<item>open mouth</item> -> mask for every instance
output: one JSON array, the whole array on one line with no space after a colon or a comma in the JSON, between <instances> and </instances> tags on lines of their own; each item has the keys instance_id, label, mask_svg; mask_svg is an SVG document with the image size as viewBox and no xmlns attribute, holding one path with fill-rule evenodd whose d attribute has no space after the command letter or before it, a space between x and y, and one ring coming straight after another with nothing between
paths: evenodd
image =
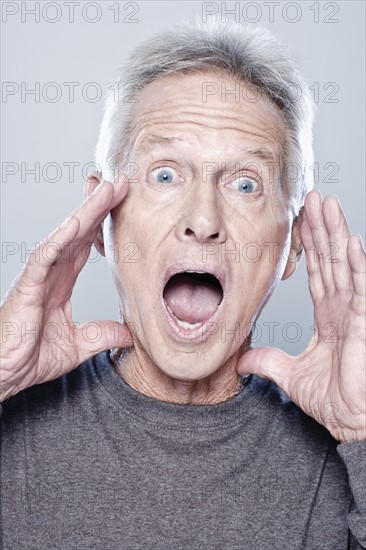
<instances>
[{"instance_id":1,"label":"open mouth","mask_svg":"<svg viewBox=\"0 0 366 550\"><path fill-rule=\"evenodd\" d=\"M186 271L177 273L170 277L165 286L163 292L163 297L166 308L170 315L174 320L182 329L193 331L212 318L219 307L223 299L223 289L221 283L215 275L205 272Z\"/></svg>"}]
</instances>

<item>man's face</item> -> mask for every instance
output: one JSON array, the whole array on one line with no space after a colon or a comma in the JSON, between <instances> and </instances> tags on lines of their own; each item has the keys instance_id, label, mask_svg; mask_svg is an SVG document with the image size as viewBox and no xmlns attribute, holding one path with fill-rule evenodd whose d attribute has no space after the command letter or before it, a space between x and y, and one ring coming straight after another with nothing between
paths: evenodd
<instances>
[{"instance_id":1,"label":"man's face","mask_svg":"<svg viewBox=\"0 0 366 550\"><path fill-rule=\"evenodd\" d=\"M129 162L133 163L129 194L104 221L104 241L106 254L120 297L125 321L137 327L135 352L151 361L169 376L183 380L198 380L210 375L220 368L235 354L239 354L250 327L283 275L286 265L284 246L290 242L292 220L288 210L288 201L281 182L282 153L285 143L286 128L282 113L263 97L259 97L241 85L239 97L224 91L235 89L235 82L228 77L207 73L167 77L154 82L141 91L136 104ZM205 90L217 92L206 96ZM196 275L188 271L209 273Z\"/></svg>"}]
</instances>

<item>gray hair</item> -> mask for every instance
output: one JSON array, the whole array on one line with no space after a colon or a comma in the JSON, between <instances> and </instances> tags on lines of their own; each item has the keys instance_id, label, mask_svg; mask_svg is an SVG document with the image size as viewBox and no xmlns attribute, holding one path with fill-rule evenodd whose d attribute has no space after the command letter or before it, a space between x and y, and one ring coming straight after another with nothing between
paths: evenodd
<instances>
[{"instance_id":1,"label":"gray hair","mask_svg":"<svg viewBox=\"0 0 366 550\"><path fill-rule=\"evenodd\" d=\"M96 162L106 180L114 181L116 167L120 168L130 146L129 138L136 99L132 96L153 81L169 75L209 71L223 72L260 91L282 111L288 128L283 161L283 166L286 171L282 176L293 215L297 216L307 194L313 186L313 174L310 168L313 163L312 128L315 106L307 84L294 64L288 56L282 43L266 29L258 25L246 26L231 22L222 23L214 20L208 24L198 22L192 23L185 21L146 40L135 49L127 60L118 70L114 83L106 97L105 110L96 151Z\"/></svg>"}]
</instances>

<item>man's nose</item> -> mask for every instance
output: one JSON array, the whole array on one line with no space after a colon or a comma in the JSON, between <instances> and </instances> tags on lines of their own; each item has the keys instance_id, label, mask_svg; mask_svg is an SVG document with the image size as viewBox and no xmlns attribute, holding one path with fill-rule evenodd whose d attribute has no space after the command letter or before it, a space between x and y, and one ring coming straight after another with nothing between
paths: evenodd
<instances>
[{"instance_id":1,"label":"man's nose","mask_svg":"<svg viewBox=\"0 0 366 550\"><path fill-rule=\"evenodd\" d=\"M224 243L227 237L224 223L220 209L219 192L217 188L217 183L208 180L194 183L182 206L183 211L176 227L176 234L178 239L182 241L190 241L195 240L200 243L209 242Z\"/></svg>"}]
</instances>

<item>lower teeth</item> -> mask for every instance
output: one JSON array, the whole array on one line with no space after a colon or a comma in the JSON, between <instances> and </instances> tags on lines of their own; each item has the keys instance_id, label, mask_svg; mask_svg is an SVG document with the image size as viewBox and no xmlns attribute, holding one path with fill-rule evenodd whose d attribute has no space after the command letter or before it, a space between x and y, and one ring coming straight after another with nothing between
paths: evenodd
<instances>
[{"instance_id":1,"label":"lower teeth","mask_svg":"<svg viewBox=\"0 0 366 550\"><path fill-rule=\"evenodd\" d=\"M202 323L200 322L192 324L188 322L178 319L173 313L171 309L167 303L165 302L167 309L172 316L182 328L190 330L193 330L200 326Z\"/></svg>"}]
</instances>

